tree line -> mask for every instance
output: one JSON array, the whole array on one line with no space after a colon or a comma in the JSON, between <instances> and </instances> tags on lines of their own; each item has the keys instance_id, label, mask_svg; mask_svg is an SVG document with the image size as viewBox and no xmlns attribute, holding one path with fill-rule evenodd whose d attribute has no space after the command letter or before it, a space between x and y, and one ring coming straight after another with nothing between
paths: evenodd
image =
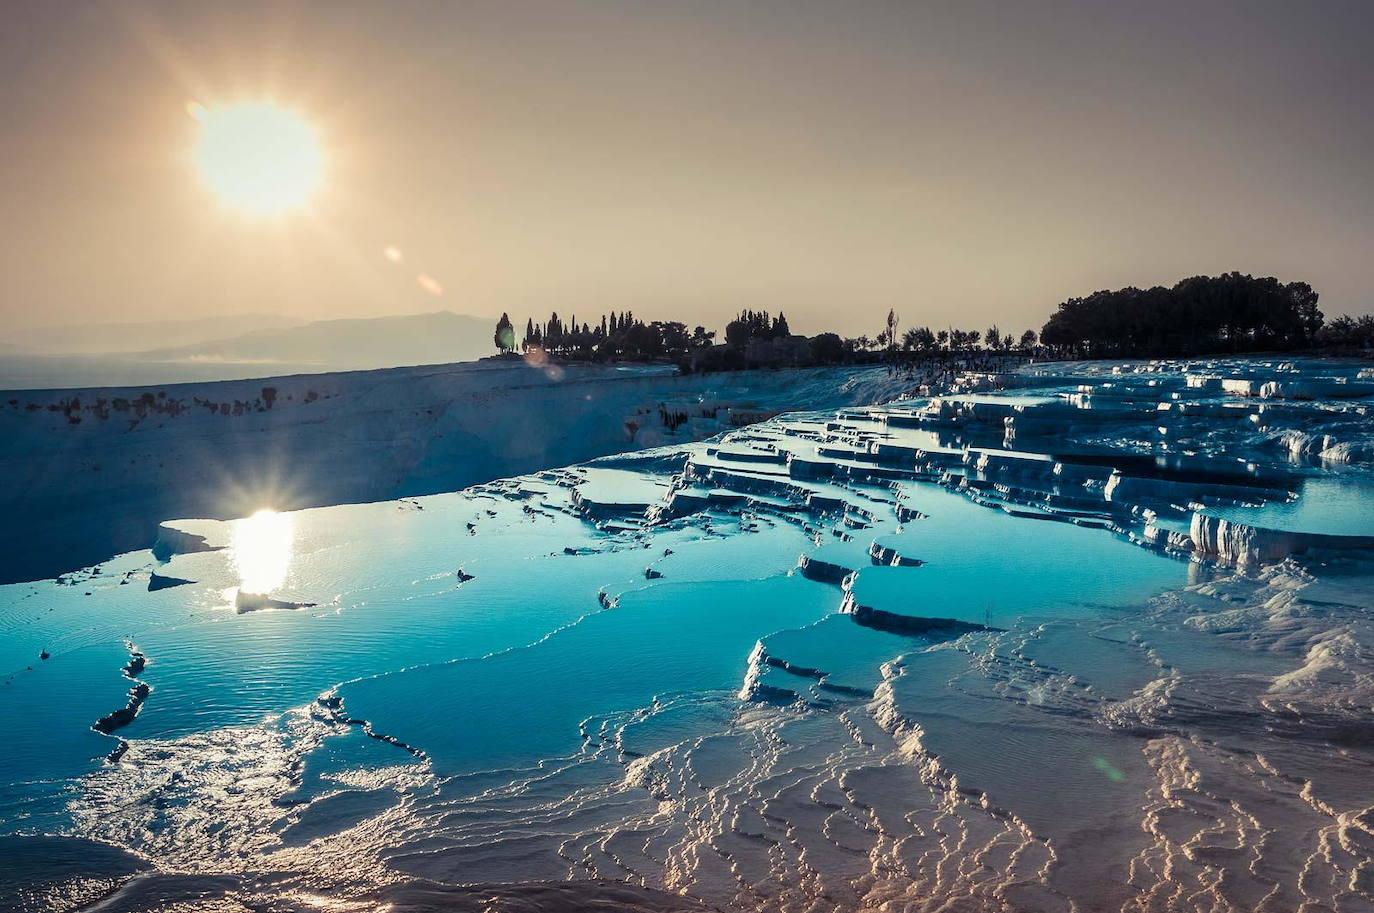
<instances>
[{"instance_id":1,"label":"tree line","mask_svg":"<svg viewBox=\"0 0 1374 913\"><path fill-rule=\"evenodd\" d=\"M699 325L689 331L687 324L674 321L641 321L628 311L602 315L595 324L584 321L579 323L575 315L565 322L555 311L547 321L536 323L532 318L527 321L523 336L517 346L515 329L507 314L503 313L496 327L494 342L500 354L539 351L554 357L592 361L625 360L646 360L677 356L712 344L716 334Z\"/></svg>"},{"instance_id":2,"label":"tree line","mask_svg":"<svg viewBox=\"0 0 1374 913\"><path fill-rule=\"evenodd\" d=\"M793 334L785 315L745 309L725 325L719 344L716 332L677 321L642 321L630 311L610 312L593 321L566 320L554 312L546 321L527 320L521 337L507 314L500 316L493 341L502 354L538 352L562 359L593 361L670 360L687 370L720 370L762 366L891 361L982 353L1040 355L1062 358L1185 356L1229 352L1295 349L1317 346L1367 349L1374 346L1374 317L1340 317L1327 323L1318 305L1319 294L1306 282L1288 282L1231 272L1216 276L1193 276L1168 287L1107 289L1061 302L1038 334L1033 328L1014 335L993 324L984 330L922 325L903 328L894 309L875 333L844 336L830 331L809 337Z\"/></svg>"},{"instance_id":3,"label":"tree line","mask_svg":"<svg viewBox=\"0 0 1374 913\"><path fill-rule=\"evenodd\" d=\"M1172 287L1134 288L1100 291L1060 303L1041 331L1040 340L1054 355L1068 357L1168 356L1301 348L1320 343L1324 317L1317 306L1319 294L1306 282L1281 283L1273 277L1256 278L1235 271L1218 276L1195 276L1181 280Z\"/></svg>"},{"instance_id":4,"label":"tree line","mask_svg":"<svg viewBox=\"0 0 1374 913\"><path fill-rule=\"evenodd\" d=\"M1318 345L1334 348L1368 350L1374 347L1374 316L1364 315L1356 319L1345 314L1324 324L1317 334Z\"/></svg>"},{"instance_id":5,"label":"tree line","mask_svg":"<svg viewBox=\"0 0 1374 913\"><path fill-rule=\"evenodd\" d=\"M1018 337L1002 333L995 324L983 331L951 328L934 330L928 326L912 327L901 333L899 318L892 309L878 333L844 337L830 331L809 337L793 334L785 314L745 309L725 325L722 344L716 343L717 332L675 321L642 321L630 311L602 315L594 322L562 319L556 312L543 322L527 319L523 334L519 336L508 314L502 314L492 339L501 355L535 352L560 359L592 361L637 360L673 360L687 370L726 370L773 364L830 364L877 361L982 351L1006 353L1031 351L1037 343L1037 332L1028 329Z\"/></svg>"}]
</instances>

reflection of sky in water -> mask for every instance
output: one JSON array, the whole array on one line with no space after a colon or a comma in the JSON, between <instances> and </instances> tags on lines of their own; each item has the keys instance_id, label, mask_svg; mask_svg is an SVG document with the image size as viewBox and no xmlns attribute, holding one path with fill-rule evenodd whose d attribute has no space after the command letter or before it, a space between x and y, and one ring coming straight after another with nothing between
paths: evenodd
<instances>
[{"instance_id":1,"label":"reflection of sky in water","mask_svg":"<svg viewBox=\"0 0 1374 913\"><path fill-rule=\"evenodd\" d=\"M233 522L230 545L230 557L240 581L240 590L253 594L270 594L284 583L290 566L294 539L294 522L292 516L264 508L247 518Z\"/></svg>"},{"instance_id":2,"label":"reflection of sky in water","mask_svg":"<svg viewBox=\"0 0 1374 913\"><path fill-rule=\"evenodd\" d=\"M1305 479L1297 499L1289 501L1273 501L1257 506L1224 506L1210 507L1204 512L1227 519L1272 529L1330 535L1374 536L1374 490L1363 476L1328 476Z\"/></svg>"}]
</instances>

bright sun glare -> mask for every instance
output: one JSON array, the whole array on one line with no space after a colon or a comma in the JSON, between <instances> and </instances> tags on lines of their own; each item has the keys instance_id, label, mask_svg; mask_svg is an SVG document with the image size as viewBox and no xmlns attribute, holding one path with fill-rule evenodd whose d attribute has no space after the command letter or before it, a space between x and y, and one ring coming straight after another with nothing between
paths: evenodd
<instances>
[{"instance_id":1,"label":"bright sun glare","mask_svg":"<svg viewBox=\"0 0 1374 913\"><path fill-rule=\"evenodd\" d=\"M201 124L194 157L202 179L226 205L254 215L275 215L304 206L322 182L322 154L314 130L296 114L267 103L210 109L192 102L187 111Z\"/></svg>"},{"instance_id":2,"label":"bright sun glare","mask_svg":"<svg viewBox=\"0 0 1374 913\"><path fill-rule=\"evenodd\" d=\"M258 595L269 594L284 583L290 568L294 541L294 527L292 516L263 508L251 516L234 522L231 533L230 556L240 576L241 592Z\"/></svg>"}]
</instances>

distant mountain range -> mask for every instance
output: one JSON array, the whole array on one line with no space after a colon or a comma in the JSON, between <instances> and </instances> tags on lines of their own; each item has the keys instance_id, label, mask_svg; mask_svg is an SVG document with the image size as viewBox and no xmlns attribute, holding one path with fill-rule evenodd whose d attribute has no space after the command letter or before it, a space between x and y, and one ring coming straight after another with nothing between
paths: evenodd
<instances>
[{"instance_id":1,"label":"distant mountain range","mask_svg":"<svg viewBox=\"0 0 1374 913\"><path fill-rule=\"evenodd\" d=\"M443 312L392 317L330 320L277 329L260 329L227 338L137 352L132 356L141 360L161 362L173 361L316 364L333 369L361 369L474 360L493 351L492 335L495 320Z\"/></svg>"},{"instance_id":2,"label":"distant mountain range","mask_svg":"<svg viewBox=\"0 0 1374 913\"><path fill-rule=\"evenodd\" d=\"M191 345L214 340L220 340L261 329L278 330L305 324L303 320L267 314L248 314L234 316L160 321L44 326L9 332L0 343L0 351L47 355L105 355L134 353L154 347Z\"/></svg>"},{"instance_id":3,"label":"distant mountain range","mask_svg":"<svg viewBox=\"0 0 1374 913\"><path fill-rule=\"evenodd\" d=\"M160 323L112 324L21 331L0 342L0 389L41 388L202 381L471 361L493 352L494 319L444 312L388 317L331 320L303 323L286 318L260 316Z\"/></svg>"}]
</instances>

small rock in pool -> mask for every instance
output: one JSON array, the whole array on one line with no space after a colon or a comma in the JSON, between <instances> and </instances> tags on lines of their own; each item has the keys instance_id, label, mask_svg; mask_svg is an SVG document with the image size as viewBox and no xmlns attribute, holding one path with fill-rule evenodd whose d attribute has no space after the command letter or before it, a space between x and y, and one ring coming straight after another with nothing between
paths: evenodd
<instances>
[{"instance_id":1,"label":"small rock in pool","mask_svg":"<svg viewBox=\"0 0 1374 913\"><path fill-rule=\"evenodd\" d=\"M150 576L148 586L148 591L152 592L168 588L195 583L195 581L174 577L161 575L154 572Z\"/></svg>"},{"instance_id":2,"label":"small rock in pool","mask_svg":"<svg viewBox=\"0 0 1374 913\"><path fill-rule=\"evenodd\" d=\"M239 614L264 610L293 610L314 607L317 603L309 602L297 602L276 599L260 594L245 593L241 591L235 597L236 609Z\"/></svg>"}]
</instances>

